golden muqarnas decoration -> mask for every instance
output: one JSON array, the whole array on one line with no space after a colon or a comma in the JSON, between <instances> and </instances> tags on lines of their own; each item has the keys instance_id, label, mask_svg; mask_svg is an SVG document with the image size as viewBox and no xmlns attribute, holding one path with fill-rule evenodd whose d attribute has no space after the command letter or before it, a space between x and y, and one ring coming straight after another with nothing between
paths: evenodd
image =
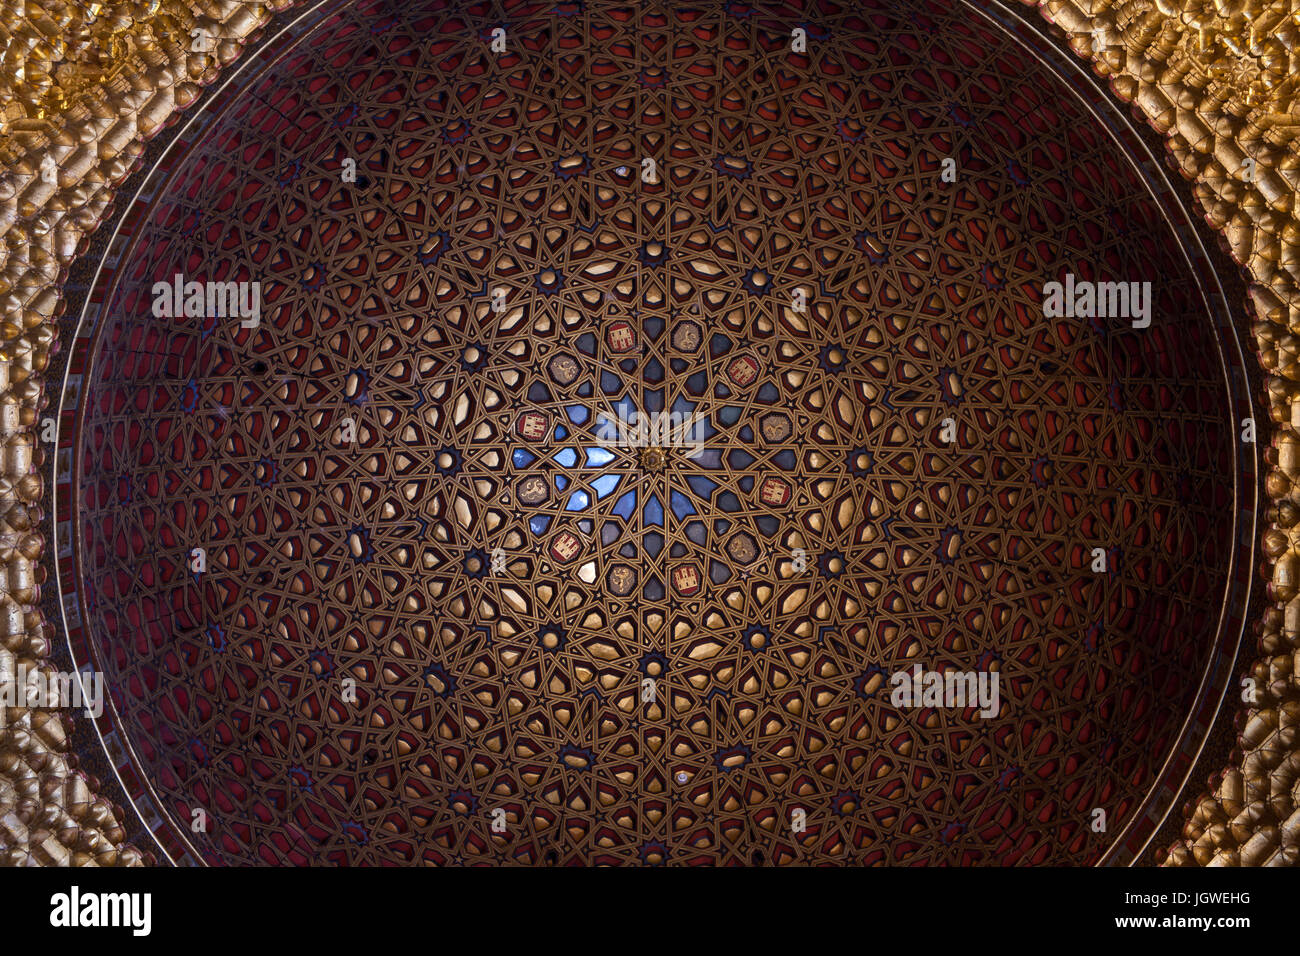
<instances>
[{"instance_id":1,"label":"golden muqarnas decoration","mask_svg":"<svg viewBox=\"0 0 1300 956\"><path fill-rule=\"evenodd\" d=\"M1300 0L1273 3L1200 0L1045 0L1037 5L1124 100L1135 103L1164 138L1212 223L1251 274L1256 339L1274 425L1265 490L1272 502L1263 547L1271 572L1270 600L1258 624L1261 653L1250 672L1259 688L1258 703L1239 714L1239 744L1217 785L1193 807L1168 865L1287 865L1300 863L1300 432L1300 228L1295 217L1300 168L1295 139L1300 129ZM43 382L61 306L60 282L149 139L239 54L242 44L288 3L43 2L0 0L0 165L0 564L0 692L20 669L44 667L54 633L36 604L45 542L39 532L43 494L36 426L46 399ZM60 713L0 705L0 862L18 865L133 865L144 858L126 839L120 812L95 793L98 783L77 769ZM212 38L206 54L191 50L195 29Z\"/></svg>"}]
</instances>

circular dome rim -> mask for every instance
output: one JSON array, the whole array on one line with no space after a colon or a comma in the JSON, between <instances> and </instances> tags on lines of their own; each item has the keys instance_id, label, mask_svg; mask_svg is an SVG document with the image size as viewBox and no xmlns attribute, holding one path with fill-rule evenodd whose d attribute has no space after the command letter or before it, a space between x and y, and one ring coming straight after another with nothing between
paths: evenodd
<instances>
[{"instance_id":1,"label":"circular dome rim","mask_svg":"<svg viewBox=\"0 0 1300 956\"><path fill-rule=\"evenodd\" d=\"M1257 415L1245 370L1252 367L1217 274L1210 266L1203 239L1164 170L1120 102L1092 74L998 0L984 7L964 0L960 3L1062 81L1078 104L1105 128L1165 221L1198 288L1214 337L1224 389L1232 405L1232 423L1243 413ZM1135 863L1172 812L1206 743L1212 721L1222 711L1231 683L1231 668L1243 645L1247 610L1255 589L1252 574L1243 583L1241 569L1252 567L1258 543L1259 514L1258 453L1244 454L1240 442L1233 442L1233 531L1218 622L1197 692L1165 758L1138 805L1095 864ZM102 343L103 304L111 301L117 281L110 258L119 263L140 240L140 233L129 234L123 226L128 215L155 203L206 135L205 126L221 117L248 89L307 40L335 12L352 5L356 0L316 0L233 66L209 92L209 96L176 124L153 166L144 172L141 184L116 215L110 239L93 270L92 295L87 295L72 338L86 374L93 369ZM74 638L71 621L81 628L89 617L81 584L82 536L75 511L66 519L57 518L60 499L73 504L82 473L83 449L79 439L86 408L78 385L73 388L71 361L64 372L59 419L73 412L75 437L69 468L56 459L50 499L60 542L70 542L75 570L70 576L56 561L54 578L66 645L78 669L98 664L97 652L85 638ZM114 745L127 755L125 766L118 761L98 719L90 722L135 816L169 862L206 863L181 826L165 810L130 740L110 732ZM121 720L110 697L105 695L105 721L115 725ZM1096 97L1087 99L1070 79L1081 80ZM176 836L180 842L169 849L158 831ZM1195 733L1195 753L1183 752ZM133 787L123 774L126 766L136 781ZM1180 774L1174 762L1185 763Z\"/></svg>"}]
</instances>

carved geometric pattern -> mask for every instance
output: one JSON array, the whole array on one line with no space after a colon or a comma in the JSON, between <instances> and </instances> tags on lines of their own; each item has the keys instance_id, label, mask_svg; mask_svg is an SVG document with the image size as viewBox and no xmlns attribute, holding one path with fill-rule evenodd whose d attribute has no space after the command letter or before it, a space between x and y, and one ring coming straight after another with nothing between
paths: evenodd
<instances>
[{"instance_id":1,"label":"carved geometric pattern","mask_svg":"<svg viewBox=\"0 0 1300 956\"><path fill-rule=\"evenodd\" d=\"M918 1L820 10L815 19L783 6L652 9L590 2L511 20L507 54L490 54L488 28L440 6L351 5L247 86L152 198L103 306L79 421L77 515L82 595L96 663L108 673L117 720L162 811L201 858L214 862L1092 863L1141 830L1213 662L1235 640L1221 622L1236 555L1235 443L1218 326L1166 213L1114 139L1047 63L974 11ZM1070 272L1102 282L1154 278L1154 324L1042 316L1041 284ZM894 707L887 677L914 665L1000 673L999 715ZM189 279L262 281L262 324L151 316L152 286L180 271ZM673 411L700 423L702 449L621 444L600 421ZM807 28L815 57L788 52L791 25ZM196 806L212 815L208 834L188 832ZM1107 808L1109 834L1088 830L1095 806ZM190 548L206 548L207 570L190 572ZM944 183L939 162L951 154L961 174ZM793 809L807 811L807 832L789 832ZM1089 569L1099 545L1110 571Z\"/></svg>"},{"instance_id":2,"label":"carved geometric pattern","mask_svg":"<svg viewBox=\"0 0 1300 956\"><path fill-rule=\"evenodd\" d=\"M1295 663L1300 643L1300 510L1293 506L1300 469L1300 371L1294 339L1300 327L1300 259L1297 255L1297 136L1300 132L1300 104L1295 51L1300 40L1300 2L1279 0L1247 7L1187 0L1110 5L1083 0L1021 0L1035 6L1126 102L1131 102L1164 138L1170 159L1193 186L1208 223L1219 232L1222 247L1249 272L1256 358L1265 378L1261 392L1273 436L1263 455L1270 467L1263 487L1276 506L1260 516L1270 522L1261 546L1268 601L1254 621L1256 658L1241 677L1254 691L1237 710L1235 747L1225 768L1209 777L1209 792L1185 808L1182 838L1164 855L1167 866L1293 866L1300 862L1300 761L1295 760L1300 679Z\"/></svg>"}]
</instances>

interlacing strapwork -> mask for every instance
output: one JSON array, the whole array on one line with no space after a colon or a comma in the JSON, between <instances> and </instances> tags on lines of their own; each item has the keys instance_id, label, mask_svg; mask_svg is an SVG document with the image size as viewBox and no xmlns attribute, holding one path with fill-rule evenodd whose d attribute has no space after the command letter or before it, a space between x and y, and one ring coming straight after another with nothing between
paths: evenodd
<instances>
[{"instance_id":1,"label":"interlacing strapwork","mask_svg":"<svg viewBox=\"0 0 1300 956\"><path fill-rule=\"evenodd\" d=\"M1086 363L1085 329L996 329L1031 249L972 220L957 189L945 201L966 235L942 255L908 245L931 224L908 221L918 177L862 130L895 121L863 101L848 124L826 120L835 72L758 70L759 23L606 15L593 3L583 25L610 72L580 91L556 68L567 49L532 50L529 76L552 77L554 98L586 97L580 133L557 115L532 116L519 93L514 156L502 158L491 133L445 126L423 155L439 201L461 211L455 249L410 227L331 240L331 253L380 284L393 273L363 249L378 235L445 283L383 290L409 314L395 328L318 315L320 341L294 342L308 295L286 292L260 336L212 342L203 373L213 393L170 398L220 405L223 380L242 402L252 348L274 380L256 384L262 427L295 450L275 461L238 429L202 416L214 440L243 442L232 471L213 478L235 501L230 520L278 522L277 507L334 509L335 531L302 535L297 559L318 591L323 629L359 606L438 602L452 629L392 638L456 651L412 673L375 674L384 691L469 696L422 729L441 739L483 733L454 772L463 782L448 819L479 802L480 756L530 746L562 761L543 771L513 765L504 776L588 822L567 851L655 861L672 852L780 863L808 850L736 808L802 800L842 772L861 782L836 788L814 828L821 852L846 861L868 859L873 842L944 860L954 835L929 827L924 733L887 769L836 708L872 689L868 665L889 647L888 628L861 635L852 625L896 590L905 627L931 628L910 610L909 587L957 615L997 587L995 568L1011 568L1010 614L961 655L1037 653L1035 641L1016 644L1016 604L1061 600L1037 569L1068 549L1043 528L986 527L987 556L950 563L953 534L1031 500L1035 522L1067 505L1038 488L1081 420L1115 424L1107 376L1098 371L1099 393L1063 401L1043 363ZM1268 485L1277 522L1265 541L1278 602L1262 620L1261 698L1243 729L1242 762L1196 810L1172 862L1296 862L1294 710L1296 511L1294 300L1293 12L1284 5L1179 10L1169 4L1119 3L1093 18L1087 4L1047 3L1047 12L1167 137L1213 221L1255 278L1256 331L1278 437ZM1 367L5 622L0 679L45 659L53 635L37 607L43 547L37 434L62 273L149 136L211 80L272 9L259 4L155 4L6 4L0 223L5 232ZM0 708L0 839L11 862L114 864L139 860L116 816L72 766L58 716ZM942 283L980 290L989 339L938 339L880 323L905 295ZM705 425L704 453L627 447L595 432L599 414L670 411L684 402ZM944 405L961 405L986 427L970 446L990 449L958 466L924 447ZM860 823L866 780L888 789L890 773L923 795L917 818ZM1002 430L1010 406L1063 421L1054 447L1032 457ZM357 461L323 450L321 424L353 405L364 422ZM1164 476L1197 518L1215 524L1214 470ZM966 187L993 203L1017 190L1015 147ZM1026 336L1005 374L1023 396L963 388L1001 360L1000 335ZM1115 794L1152 746L1134 736L1113 741L1123 771L1099 785L1121 806L1139 793ZM873 56L841 24L819 69L858 69ZM292 587L298 571L264 581L240 568L215 586L249 589L251 602ZM375 128L368 188L410 189L415 175L379 155ZM348 774L382 778L392 753L368 742L349 753ZM503 317L464 275L490 261L511 305ZM1129 478L1161 476L1159 442L1127 450ZM420 295L455 298L446 329L422 324ZM892 279L869 286L833 264L863 256ZM809 124L791 130L766 113L769 103L804 103ZM1225 453L1208 393L1200 439L1210 460ZM663 158L661 182L629 190L647 151ZM320 257L287 263L276 278L305 288ZM311 464L338 469L328 490L294 486ZM640 678L661 679L660 708L641 714ZM1039 836L1087 859L1096 850L1061 838L1053 818ZM409 478L428 511L397 521ZM466 856L464 832L434 843L449 862ZM936 648L975 624L934 621ZM704 117L692 83L715 83L714 114ZM397 836L367 844L362 856L405 853ZM254 837L201 850L236 860ZM195 29L215 40L205 54L188 47ZM959 112L934 136L961 139ZM492 712L508 715L509 735L493 737ZM791 289L807 288L808 310L789 308ZM491 574L497 549L508 556L504 582ZM904 517L919 542L890 537ZM1080 593L1061 610L1112 598ZM1196 671L1171 663L1169 687ZM1106 164L1097 143L1076 161ZM385 747L421 746L392 731ZM517 816L540 833L557 821ZM829 741L843 765L826 774ZM468 190L481 208L452 202ZM1096 478L1078 476L1081 501Z\"/></svg>"}]
</instances>

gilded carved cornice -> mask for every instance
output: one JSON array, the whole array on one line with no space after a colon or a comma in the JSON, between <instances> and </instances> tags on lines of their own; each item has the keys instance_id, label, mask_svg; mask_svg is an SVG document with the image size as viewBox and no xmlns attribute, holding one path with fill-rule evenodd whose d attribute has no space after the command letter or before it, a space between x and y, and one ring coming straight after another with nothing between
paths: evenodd
<instances>
[{"instance_id":1,"label":"gilded carved cornice","mask_svg":"<svg viewBox=\"0 0 1300 956\"><path fill-rule=\"evenodd\" d=\"M1300 113L1296 92L1300 79L1300 2L1176 0L1050 0L1037 5L1043 15L1065 31L1075 52L1088 58L1120 98L1135 104L1165 140L1183 175L1191 182L1209 223L1223 234L1233 257L1248 269L1255 321L1252 327L1265 380L1272 431L1265 489L1272 502L1262 545L1270 570L1269 604L1257 624L1260 656L1248 672L1256 687L1255 702L1238 713L1239 738L1230 765L1212 779L1213 790L1190 808L1181 840L1168 854L1167 865L1293 865L1300 862L1300 575L1300 369L1299 225L1295 215L1300 163L1296 147Z\"/></svg>"},{"instance_id":2,"label":"gilded carved cornice","mask_svg":"<svg viewBox=\"0 0 1300 956\"><path fill-rule=\"evenodd\" d=\"M45 543L39 529L44 490L37 469L44 456L35 429L47 399L42 378L56 339L56 323L62 308L60 285L85 238L95 229L146 143L239 53L243 42L287 3L217 2L191 4L151 2L66 3L5 0L0 7L0 40L4 47L0 81L0 379L0 692L18 674L46 665L54 632L37 605ZM13 865L135 865L143 854L127 842L121 812L97 794L98 781L79 770L69 749L67 719L56 711L0 706L0 862Z\"/></svg>"}]
</instances>

